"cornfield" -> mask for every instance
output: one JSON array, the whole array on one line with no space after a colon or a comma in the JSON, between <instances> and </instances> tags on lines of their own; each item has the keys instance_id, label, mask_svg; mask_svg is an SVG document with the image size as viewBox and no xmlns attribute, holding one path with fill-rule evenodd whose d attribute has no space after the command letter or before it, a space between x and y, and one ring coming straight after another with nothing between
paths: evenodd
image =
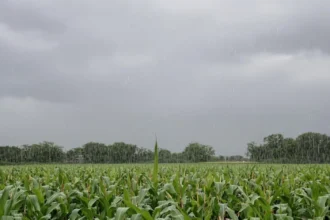
<instances>
[{"instance_id":1,"label":"cornfield","mask_svg":"<svg viewBox=\"0 0 330 220\"><path fill-rule=\"evenodd\" d=\"M2 220L17 219L114 219L135 219L216 219L220 220L233 219L329 219L330 191L330 167L326 165L270 165L248 164L172 164L155 166L141 165L48 165L8 166L0 168L0 215Z\"/></svg>"}]
</instances>

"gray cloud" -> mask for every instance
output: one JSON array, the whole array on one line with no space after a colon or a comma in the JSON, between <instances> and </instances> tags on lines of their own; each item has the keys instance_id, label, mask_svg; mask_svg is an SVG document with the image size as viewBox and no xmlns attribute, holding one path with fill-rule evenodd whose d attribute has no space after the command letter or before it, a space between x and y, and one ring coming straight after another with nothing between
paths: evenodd
<instances>
[{"instance_id":1,"label":"gray cloud","mask_svg":"<svg viewBox=\"0 0 330 220\"><path fill-rule=\"evenodd\" d=\"M329 109L330 79L330 53L329 38L330 4L326 1L248 1L192 1L183 0L153 1L147 0L136 2L127 0L119 1L100 1L96 3L90 0L76 1L7 1L0 1L0 120L4 125L0 130L0 144L22 144L45 140L53 140L69 148L78 146L89 140L101 141L109 143L122 140L151 148L155 131L162 145L172 150L180 150L191 141L198 141L213 145L220 154L244 153L246 142L260 139L269 133L282 132L286 135L293 136L308 130L326 132L329 128L324 119L330 116L325 109Z\"/></svg>"},{"instance_id":2,"label":"gray cloud","mask_svg":"<svg viewBox=\"0 0 330 220\"><path fill-rule=\"evenodd\" d=\"M65 31L65 25L61 22L56 21L56 20L49 17L43 12L39 10L34 10L34 6L27 7L23 5L21 7L21 3L8 0L0 1L1 14L0 15L0 22L4 22L12 28L17 31L30 31L32 30L45 32L52 35Z\"/></svg>"}]
</instances>

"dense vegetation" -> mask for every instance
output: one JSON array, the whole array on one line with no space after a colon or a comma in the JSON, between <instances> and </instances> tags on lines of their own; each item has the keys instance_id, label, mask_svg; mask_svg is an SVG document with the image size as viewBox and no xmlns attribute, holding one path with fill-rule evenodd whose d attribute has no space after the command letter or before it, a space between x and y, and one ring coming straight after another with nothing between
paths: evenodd
<instances>
[{"instance_id":1,"label":"dense vegetation","mask_svg":"<svg viewBox=\"0 0 330 220\"><path fill-rule=\"evenodd\" d=\"M159 149L159 163L175 163L221 161L245 161L249 160L258 162L277 163L330 163L330 137L324 134L314 133L309 132L299 135L296 139L292 138L285 138L280 134L273 134L264 138L264 143L258 145L254 142L248 143L247 150L247 155L249 159L239 155L229 156L215 156L214 148L210 146L197 143L190 143L182 152L178 153L172 152L166 149ZM110 145L94 142L89 142L78 148L74 148L64 153L63 148L51 142L44 142L37 144L18 146L0 146L0 163L4 164L17 163L79 163L148 163L152 161L154 152L152 150L134 145L121 142L117 142Z\"/></svg>"},{"instance_id":2,"label":"dense vegetation","mask_svg":"<svg viewBox=\"0 0 330 220\"><path fill-rule=\"evenodd\" d=\"M60 219L119 219L185 219L256 219L264 220L281 219L329 219L330 193L330 167L326 165L250 165L197 164L160 165L158 175L154 178L154 170L151 164L141 164L139 165L46 165L8 166L0 168L0 216L4 219Z\"/></svg>"},{"instance_id":3,"label":"dense vegetation","mask_svg":"<svg viewBox=\"0 0 330 220\"><path fill-rule=\"evenodd\" d=\"M144 148L137 147L136 145L128 144L121 142L115 143L111 145L107 145L102 143L92 142L87 143L80 148L74 148L64 153L63 148L51 142L42 142L42 143L30 145L25 145L21 147L13 146L8 146L0 147L0 163L6 164L15 163L57 163L61 162L76 163L110 163L114 164L119 163L145 163L152 162L153 160L154 151ZM164 163L202 162L210 161L212 159L216 161L214 149L210 146L197 143L191 143L180 153L173 153L165 149L159 149L159 162Z\"/></svg>"},{"instance_id":4,"label":"dense vegetation","mask_svg":"<svg viewBox=\"0 0 330 220\"><path fill-rule=\"evenodd\" d=\"M0 163L42 163L63 162L65 159L65 154L63 148L51 142L42 142L44 143L29 145L23 145L22 147L14 146L6 146L0 147Z\"/></svg>"},{"instance_id":5,"label":"dense vegetation","mask_svg":"<svg viewBox=\"0 0 330 220\"><path fill-rule=\"evenodd\" d=\"M248 155L251 160L261 162L266 162L293 163L330 163L330 137L324 134L308 132L300 135L296 139L290 138L286 138L281 134L274 134L264 138L264 143L259 145L253 142L248 144Z\"/></svg>"},{"instance_id":6,"label":"dense vegetation","mask_svg":"<svg viewBox=\"0 0 330 220\"><path fill-rule=\"evenodd\" d=\"M148 164L138 165L48 165L7 166L0 168L0 215L2 220L23 220L46 219L74 220L111 219L116 220L129 219L133 220L172 219L215 219L220 220L231 219L235 220L244 219L284 219L330 219L330 167L326 165L233 165L209 164L158 165L159 155L157 141L154 150L154 167Z\"/></svg>"}]
</instances>

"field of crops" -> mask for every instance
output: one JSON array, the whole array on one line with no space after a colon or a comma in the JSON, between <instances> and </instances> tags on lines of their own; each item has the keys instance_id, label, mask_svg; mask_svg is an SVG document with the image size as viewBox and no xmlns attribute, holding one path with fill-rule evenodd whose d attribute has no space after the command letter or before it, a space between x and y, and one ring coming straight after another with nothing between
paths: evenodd
<instances>
[{"instance_id":1,"label":"field of crops","mask_svg":"<svg viewBox=\"0 0 330 220\"><path fill-rule=\"evenodd\" d=\"M159 166L158 178L153 178L153 165L50 165L6 166L0 167L0 216L4 219L222 219L329 219L330 191L330 165L296 165L212 164L172 164Z\"/></svg>"}]
</instances>

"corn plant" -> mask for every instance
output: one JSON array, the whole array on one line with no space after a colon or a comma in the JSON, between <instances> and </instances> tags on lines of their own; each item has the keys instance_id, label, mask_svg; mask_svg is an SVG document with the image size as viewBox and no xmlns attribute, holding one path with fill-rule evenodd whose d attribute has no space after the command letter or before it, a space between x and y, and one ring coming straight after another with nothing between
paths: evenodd
<instances>
[{"instance_id":1,"label":"corn plant","mask_svg":"<svg viewBox=\"0 0 330 220\"><path fill-rule=\"evenodd\" d=\"M223 220L230 219L278 220L305 219L330 219L330 165L280 165L204 164L158 164L155 153L155 164L107 165L46 165L10 166L0 167L0 216L2 220L13 219L60 219L67 220L112 219L116 220L125 219L137 220L144 219L176 219L180 220L197 219ZM155 152L159 151L156 141Z\"/></svg>"}]
</instances>

